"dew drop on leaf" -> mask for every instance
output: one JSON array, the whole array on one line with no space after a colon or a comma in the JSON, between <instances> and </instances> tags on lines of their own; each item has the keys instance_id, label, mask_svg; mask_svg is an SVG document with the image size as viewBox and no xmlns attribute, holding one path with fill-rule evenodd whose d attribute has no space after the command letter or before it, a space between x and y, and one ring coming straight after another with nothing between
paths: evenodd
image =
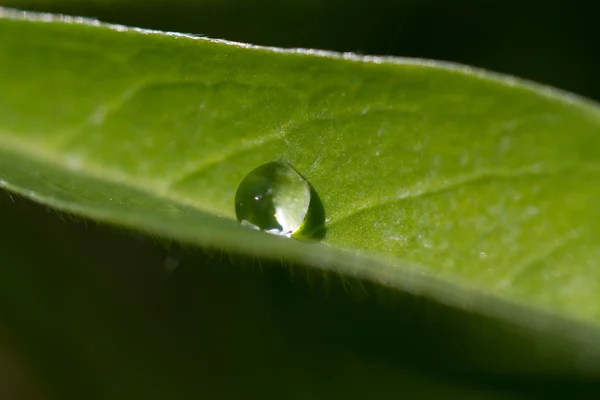
<instances>
[{"instance_id":1,"label":"dew drop on leaf","mask_svg":"<svg viewBox=\"0 0 600 400\"><path fill-rule=\"evenodd\" d=\"M311 188L307 181L295 170L288 164L282 161L273 161L255 168L242 180L237 190L235 198L235 209L237 220L245 226L270 233L289 237L300 230L306 219L311 201Z\"/></svg>"}]
</instances>

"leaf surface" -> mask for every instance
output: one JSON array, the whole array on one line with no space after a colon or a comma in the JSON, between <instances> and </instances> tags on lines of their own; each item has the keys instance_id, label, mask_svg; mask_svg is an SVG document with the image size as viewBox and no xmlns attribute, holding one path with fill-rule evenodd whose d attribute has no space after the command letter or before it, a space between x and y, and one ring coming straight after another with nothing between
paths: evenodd
<instances>
[{"instance_id":1,"label":"leaf surface","mask_svg":"<svg viewBox=\"0 0 600 400\"><path fill-rule=\"evenodd\" d=\"M562 330L588 346L600 321L600 222L600 112L598 106L575 96L512 78L451 64L413 59L361 57L304 50L271 49L180 35L98 24L94 21L0 10L0 185L53 207L85 216L201 245L304 264L365 279L541 329ZM328 233L321 243L304 243L244 229L235 220L233 201L238 182L256 166L278 158L286 160L310 182L324 203Z\"/></svg>"}]
</instances>

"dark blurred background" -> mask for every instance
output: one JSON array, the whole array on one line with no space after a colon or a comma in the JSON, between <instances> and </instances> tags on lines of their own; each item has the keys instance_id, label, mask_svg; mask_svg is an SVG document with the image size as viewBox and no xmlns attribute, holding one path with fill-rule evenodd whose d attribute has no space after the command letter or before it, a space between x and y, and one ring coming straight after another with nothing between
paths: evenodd
<instances>
[{"instance_id":1,"label":"dark blurred background","mask_svg":"<svg viewBox=\"0 0 600 400\"><path fill-rule=\"evenodd\" d=\"M548 337L484 317L450 309L424 299L389 292L369 284L314 272L210 249L184 248L165 240L67 216L2 191L0 201L0 399L130 399L249 398L272 399L436 398L458 396L465 398L554 398L597 394L599 382L582 374L569 356L570 349ZM561 1L408 0L404 1L160 0L0 0L0 5L98 18L104 21L155 29L185 32L262 45L315 48L368 54L419 57L454 61L512 74L599 99L600 43L596 28L600 5Z\"/></svg>"}]
</instances>

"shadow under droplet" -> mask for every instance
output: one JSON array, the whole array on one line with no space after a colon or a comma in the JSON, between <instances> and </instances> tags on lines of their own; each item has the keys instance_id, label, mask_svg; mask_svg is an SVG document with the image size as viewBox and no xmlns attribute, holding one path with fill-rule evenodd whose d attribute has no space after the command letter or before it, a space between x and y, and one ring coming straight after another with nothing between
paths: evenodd
<instances>
[{"instance_id":1,"label":"shadow under droplet","mask_svg":"<svg viewBox=\"0 0 600 400\"><path fill-rule=\"evenodd\" d=\"M303 225L299 232L293 235L293 237L300 240L313 241L321 241L326 235L325 216L325 212L323 204L318 194L311 184L309 183L311 197L308 210Z\"/></svg>"}]
</instances>

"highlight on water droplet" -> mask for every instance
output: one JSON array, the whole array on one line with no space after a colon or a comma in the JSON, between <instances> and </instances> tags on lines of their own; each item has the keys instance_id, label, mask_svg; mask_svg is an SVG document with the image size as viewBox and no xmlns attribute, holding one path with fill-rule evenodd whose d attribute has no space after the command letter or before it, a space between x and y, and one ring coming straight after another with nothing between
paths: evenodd
<instances>
[{"instance_id":1,"label":"highlight on water droplet","mask_svg":"<svg viewBox=\"0 0 600 400\"><path fill-rule=\"evenodd\" d=\"M321 239L325 234L323 206L318 196L310 184L290 165L283 161L278 160L261 165L250 172L242 181L237 190L235 198L235 210L237 219L243 226L282 236L310 239Z\"/></svg>"}]
</instances>

